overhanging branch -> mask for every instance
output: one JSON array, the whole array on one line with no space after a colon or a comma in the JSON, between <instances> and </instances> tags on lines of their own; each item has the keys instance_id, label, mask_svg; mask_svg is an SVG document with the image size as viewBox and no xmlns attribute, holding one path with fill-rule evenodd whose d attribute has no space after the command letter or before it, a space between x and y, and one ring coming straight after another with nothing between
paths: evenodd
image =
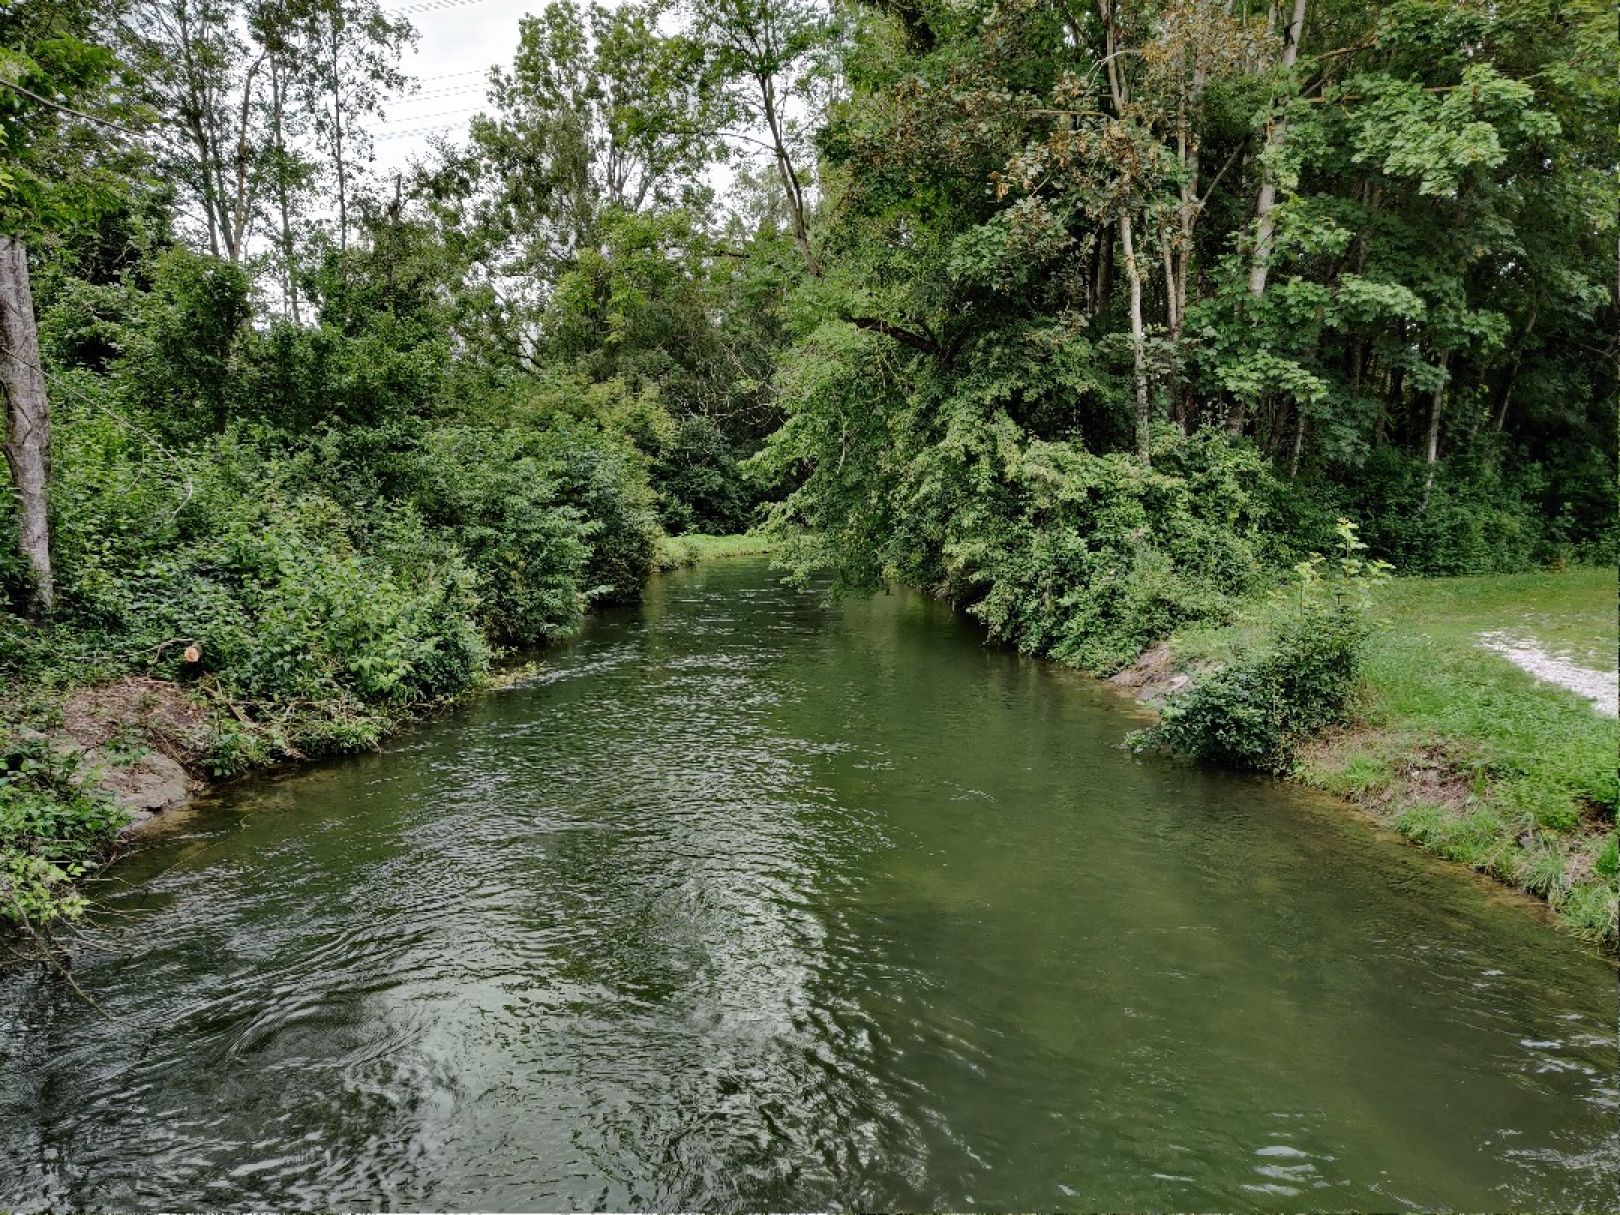
<instances>
[{"instance_id":1,"label":"overhanging branch","mask_svg":"<svg viewBox=\"0 0 1620 1215\"><path fill-rule=\"evenodd\" d=\"M858 328L882 334L910 348L942 358L945 351L934 337L914 332L879 317L845 317L845 319Z\"/></svg>"}]
</instances>

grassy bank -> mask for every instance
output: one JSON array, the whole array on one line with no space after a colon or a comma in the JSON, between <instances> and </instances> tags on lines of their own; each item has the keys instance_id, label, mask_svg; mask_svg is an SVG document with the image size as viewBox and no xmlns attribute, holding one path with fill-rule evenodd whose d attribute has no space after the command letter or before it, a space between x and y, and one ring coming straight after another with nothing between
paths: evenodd
<instances>
[{"instance_id":1,"label":"grassy bank","mask_svg":"<svg viewBox=\"0 0 1620 1215\"><path fill-rule=\"evenodd\" d=\"M1583 937L1619 943L1616 840L1616 751L1620 728L1578 695L1528 674L1480 644L1481 633L1505 632L1592 669L1614 671L1616 654L1616 578L1613 569L1584 569L1553 573L1396 580L1378 591L1375 630L1366 646L1362 695L1349 724L1325 732L1298 748L1293 773L1307 783L1351 798L1427 849L1546 899L1567 927ZM1195 672L1228 662L1264 635L1280 605L1260 605L1231 627L1187 629L1171 641L1174 667Z\"/></svg>"},{"instance_id":2,"label":"grassy bank","mask_svg":"<svg viewBox=\"0 0 1620 1215\"><path fill-rule=\"evenodd\" d=\"M655 568L665 571L695 565L701 561L715 558L770 555L778 550L779 542L770 537L751 532L731 535L714 535L699 533L660 537L655 554Z\"/></svg>"}]
</instances>

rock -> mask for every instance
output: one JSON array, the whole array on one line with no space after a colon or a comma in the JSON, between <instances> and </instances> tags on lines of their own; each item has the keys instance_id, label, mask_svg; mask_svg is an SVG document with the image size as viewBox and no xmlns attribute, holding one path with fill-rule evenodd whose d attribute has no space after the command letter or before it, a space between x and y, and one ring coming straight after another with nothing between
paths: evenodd
<instances>
[{"instance_id":1,"label":"rock","mask_svg":"<svg viewBox=\"0 0 1620 1215\"><path fill-rule=\"evenodd\" d=\"M1162 642L1146 650L1136 661L1109 678L1110 683L1134 694L1137 700L1145 704L1159 705L1169 696L1191 682L1191 676L1186 672L1178 669L1176 655L1168 643Z\"/></svg>"},{"instance_id":2,"label":"rock","mask_svg":"<svg viewBox=\"0 0 1620 1215\"><path fill-rule=\"evenodd\" d=\"M153 751L125 763L113 763L103 752L90 750L83 754L84 765L94 776L99 787L111 796L117 805L130 812L138 822L156 813L179 805L189 800L193 789L193 780L180 764L162 753Z\"/></svg>"}]
</instances>

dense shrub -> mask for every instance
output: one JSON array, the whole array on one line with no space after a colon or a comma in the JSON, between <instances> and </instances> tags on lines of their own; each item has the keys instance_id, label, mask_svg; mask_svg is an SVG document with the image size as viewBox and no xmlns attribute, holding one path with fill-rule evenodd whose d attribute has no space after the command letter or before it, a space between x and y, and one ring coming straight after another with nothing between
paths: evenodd
<instances>
[{"instance_id":1,"label":"dense shrub","mask_svg":"<svg viewBox=\"0 0 1620 1215\"><path fill-rule=\"evenodd\" d=\"M1191 759L1262 771L1286 770L1295 744L1316 731L1344 720L1356 686L1368 626L1360 613L1334 607L1289 623L1263 650L1200 679L1168 701L1158 724L1142 741Z\"/></svg>"},{"instance_id":2,"label":"dense shrub","mask_svg":"<svg viewBox=\"0 0 1620 1215\"><path fill-rule=\"evenodd\" d=\"M1614 560L1619 532L1613 507L1613 455L1595 450L1583 461L1568 459L1556 475L1530 456L1485 443L1457 453L1431 470L1419 455L1392 448L1374 450L1354 472L1340 472L1337 480L1305 479L1281 485L1274 499L1279 542L1302 550L1329 544L1333 517L1346 514L1364 520L1363 536L1372 554L1390 562L1403 574L1462 575L1521 571L1548 563L1606 563Z\"/></svg>"},{"instance_id":3,"label":"dense shrub","mask_svg":"<svg viewBox=\"0 0 1620 1215\"><path fill-rule=\"evenodd\" d=\"M308 752L369 745L407 709L454 695L480 680L489 654L477 621L476 577L447 538L430 533L408 504L365 526L341 503L299 485L295 469L226 441L191 452L182 484L144 504L113 474L84 484L76 479L101 465L86 461L68 478L79 524L60 533L64 613L77 624L83 641L128 655L131 664L172 676L202 679L241 711L278 725L277 745ZM181 666L178 658L186 643L199 646L202 661Z\"/></svg>"},{"instance_id":4,"label":"dense shrub","mask_svg":"<svg viewBox=\"0 0 1620 1215\"><path fill-rule=\"evenodd\" d=\"M72 882L94 867L127 818L109 799L94 790L76 768L76 760L57 754L43 738L11 736L0 740L0 926L35 928L59 918L73 918L84 910L85 899L71 889Z\"/></svg>"},{"instance_id":5,"label":"dense shrub","mask_svg":"<svg viewBox=\"0 0 1620 1215\"><path fill-rule=\"evenodd\" d=\"M452 426L431 433L422 448L415 497L428 521L446 530L479 577L480 618L493 638L507 642L536 645L575 625L585 607L585 568L593 554L592 540L604 538L605 527L588 522L577 507L561 505L564 493L553 468L532 453L522 433Z\"/></svg>"},{"instance_id":6,"label":"dense shrub","mask_svg":"<svg viewBox=\"0 0 1620 1215\"><path fill-rule=\"evenodd\" d=\"M654 486L659 491L661 522L670 533L701 532L715 534L731 534L747 530L755 500L743 475L739 470L739 458L731 440L713 420L699 415L689 415L678 420L671 437L663 447L654 466Z\"/></svg>"},{"instance_id":7,"label":"dense shrub","mask_svg":"<svg viewBox=\"0 0 1620 1215\"><path fill-rule=\"evenodd\" d=\"M234 354L250 333L250 280L243 268L175 246L161 252L126 282L115 339L120 355L116 372L127 399L140 402L153 427L180 441L218 430L230 417L236 389L230 378Z\"/></svg>"},{"instance_id":8,"label":"dense shrub","mask_svg":"<svg viewBox=\"0 0 1620 1215\"><path fill-rule=\"evenodd\" d=\"M1346 719L1360 677L1363 649L1369 634L1369 589L1386 575L1387 565L1358 556L1366 548L1356 538L1354 524L1339 520L1340 556L1331 563L1316 555L1298 566L1297 602L1276 623L1267 638L1235 661L1198 679L1168 700L1157 726L1136 736L1137 745L1161 749L1187 758L1241 768L1278 772L1289 767L1295 745L1318 730Z\"/></svg>"},{"instance_id":9,"label":"dense shrub","mask_svg":"<svg viewBox=\"0 0 1620 1215\"><path fill-rule=\"evenodd\" d=\"M591 550L586 563L584 595L589 602L622 602L637 599L652 565L659 531L645 457L632 445L590 422L558 419L549 427L531 435L532 449L563 500L588 521L585 533Z\"/></svg>"},{"instance_id":10,"label":"dense shrub","mask_svg":"<svg viewBox=\"0 0 1620 1215\"><path fill-rule=\"evenodd\" d=\"M591 601L635 597L650 566L657 529L644 458L627 438L595 417L543 411L521 428L397 419L371 427L329 426L302 440L262 423L234 423L213 437L181 445L162 442L138 422L118 383L83 372L62 377L54 499L61 609L50 631L8 617L0 633L0 668L38 678L71 647L81 675L110 675L131 669L194 681L251 728L227 734L218 765L232 769L283 749L307 753L370 745L403 716L468 689L487 671L490 643L537 645L572 630ZM0 583L20 594L20 572L0 565ZM201 661L181 662L182 651L195 644Z\"/></svg>"},{"instance_id":11,"label":"dense shrub","mask_svg":"<svg viewBox=\"0 0 1620 1215\"><path fill-rule=\"evenodd\" d=\"M1133 660L1144 648L1187 622L1220 617L1263 575L1260 530L1265 505L1256 490L1266 480L1266 468L1250 448L1208 434L1196 440L1162 436L1152 471L1125 454L1094 455L1075 445L1035 441L1022 452L1007 492L994 499L1000 512L964 518L946 545L945 560L955 583L978 590L970 606L997 639L1098 672L1109 672Z\"/></svg>"},{"instance_id":12,"label":"dense shrub","mask_svg":"<svg viewBox=\"0 0 1620 1215\"><path fill-rule=\"evenodd\" d=\"M1268 462L1250 445L1209 427L1192 438L1169 426L1155 431L1150 469L1131 453L1102 450L1069 422L1062 437L1037 437L1076 415L1076 400L1114 401L1084 341L1069 333L1031 329L1013 341L984 339L954 367L906 381L881 346L843 331L823 330L788 363L779 387L790 417L752 467L761 480L798 480L769 519L797 573L830 568L840 589L868 590L887 578L934 589L981 618L995 640L1099 672L1113 671L1182 624L1229 615L1238 601L1264 579L1276 546L1267 540L1268 516L1277 487Z\"/></svg>"}]
</instances>

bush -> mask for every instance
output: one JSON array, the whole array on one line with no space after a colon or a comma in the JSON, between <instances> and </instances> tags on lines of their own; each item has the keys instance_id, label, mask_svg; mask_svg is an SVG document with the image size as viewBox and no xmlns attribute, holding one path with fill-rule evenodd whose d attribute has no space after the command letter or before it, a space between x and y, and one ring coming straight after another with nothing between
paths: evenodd
<instances>
[{"instance_id":1,"label":"bush","mask_svg":"<svg viewBox=\"0 0 1620 1215\"><path fill-rule=\"evenodd\" d=\"M0 925L36 930L57 920L75 918L83 912L86 900L72 888L72 883L97 865L127 816L79 774L75 760L55 753L42 738L23 738L14 734L0 741Z\"/></svg>"},{"instance_id":2,"label":"bush","mask_svg":"<svg viewBox=\"0 0 1620 1215\"><path fill-rule=\"evenodd\" d=\"M661 451L654 469L654 484L661 497L661 522L672 533L698 532L716 534L732 534L746 530L755 501L730 439L712 419L690 414L678 420L673 435Z\"/></svg>"},{"instance_id":3,"label":"bush","mask_svg":"<svg viewBox=\"0 0 1620 1215\"><path fill-rule=\"evenodd\" d=\"M1356 538L1354 525L1340 519L1341 556L1331 566L1319 554L1298 565L1298 605L1254 652L1195 682L1169 699L1157 726L1134 737L1137 747L1153 747L1190 759L1261 771L1280 772L1290 767L1295 746L1315 732L1347 719L1359 679L1368 632L1369 589L1386 575L1385 563L1367 561L1356 554L1365 548Z\"/></svg>"},{"instance_id":4,"label":"bush","mask_svg":"<svg viewBox=\"0 0 1620 1215\"><path fill-rule=\"evenodd\" d=\"M56 537L62 603L58 624L95 677L129 669L197 681L268 732L220 764L228 769L283 749L309 753L372 745L399 717L462 692L482 679L488 662L476 576L446 531L429 528L408 501L355 507L323 493L306 460L266 454L237 430L182 452L157 451L95 418L74 418L64 429L56 499L63 520ZM35 636L21 628L4 631L21 661ZM181 652L192 642L201 648L201 661L182 664Z\"/></svg>"},{"instance_id":5,"label":"bush","mask_svg":"<svg viewBox=\"0 0 1620 1215\"><path fill-rule=\"evenodd\" d=\"M414 516L404 512L363 552L346 535L342 510L328 499L306 497L290 502L272 500L191 547L150 559L124 578L126 635L148 648L177 637L200 645L201 662L169 673L191 677L207 673L228 700L257 719L277 722L283 734L276 744L308 753L370 746L406 711L443 700L473 686L487 670L488 650L476 622L475 579L454 551L429 539Z\"/></svg>"},{"instance_id":6,"label":"bush","mask_svg":"<svg viewBox=\"0 0 1620 1215\"><path fill-rule=\"evenodd\" d=\"M1525 461L1505 472L1497 459L1455 457L1433 470L1433 487L1425 489L1431 471L1421 458L1399 450L1383 448L1373 454L1347 492L1340 492L1340 509L1366 521L1363 537L1372 553L1389 561L1404 574L1452 575L1503 572L1530 569L1544 553L1549 534L1537 498L1545 491L1545 476L1535 464Z\"/></svg>"},{"instance_id":7,"label":"bush","mask_svg":"<svg viewBox=\"0 0 1620 1215\"><path fill-rule=\"evenodd\" d=\"M1198 680L1168 701L1159 724L1144 735L1142 742L1191 759L1239 768L1276 772L1288 769L1295 744L1322 728L1345 720L1359 675L1362 649L1368 629L1358 613L1335 609L1292 624L1265 651Z\"/></svg>"},{"instance_id":8,"label":"bush","mask_svg":"<svg viewBox=\"0 0 1620 1215\"><path fill-rule=\"evenodd\" d=\"M1262 577L1260 522L1265 508L1256 490L1266 482L1265 466L1250 447L1207 434L1195 440L1162 437L1152 471L1125 454L1094 455L1073 444L1034 442L1024 449L1010 493L991 500L997 510L962 515L945 550L954 585L981 589L970 605L996 638L1104 674L1131 662L1145 648L1188 622L1220 618Z\"/></svg>"},{"instance_id":9,"label":"bush","mask_svg":"<svg viewBox=\"0 0 1620 1215\"><path fill-rule=\"evenodd\" d=\"M659 530L645 460L632 444L589 423L557 419L549 429L534 433L531 446L562 498L588 521L586 536L591 550L585 567L585 596L589 602L623 602L636 600L652 567Z\"/></svg>"},{"instance_id":10,"label":"bush","mask_svg":"<svg viewBox=\"0 0 1620 1215\"><path fill-rule=\"evenodd\" d=\"M522 433L452 426L431 433L422 447L415 497L427 521L446 530L478 576L480 599L479 618L494 640L525 645L537 645L575 626L584 610L586 566L592 555L591 538L600 538L605 528L589 524L577 507L561 505L566 496L552 466L532 454Z\"/></svg>"}]
</instances>

